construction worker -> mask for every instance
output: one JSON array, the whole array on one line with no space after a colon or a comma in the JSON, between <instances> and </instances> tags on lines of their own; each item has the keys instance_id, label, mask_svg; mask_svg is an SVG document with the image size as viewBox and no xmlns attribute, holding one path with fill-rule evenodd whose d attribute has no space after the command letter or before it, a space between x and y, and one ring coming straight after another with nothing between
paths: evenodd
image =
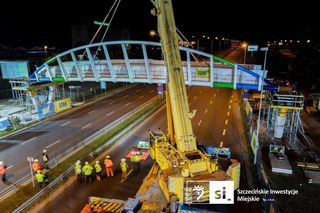
<instances>
[{"instance_id":1,"label":"construction worker","mask_svg":"<svg viewBox=\"0 0 320 213\"><path fill-rule=\"evenodd\" d=\"M100 165L100 162L98 161L97 160L95 166L94 164L96 175L96 179L99 181L101 181L101 177L102 169Z\"/></svg>"},{"instance_id":2,"label":"construction worker","mask_svg":"<svg viewBox=\"0 0 320 213\"><path fill-rule=\"evenodd\" d=\"M140 171L140 162L142 158L141 152L139 151L135 151L137 152L132 152L131 157L130 155L130 159L133 164L133 173L135 174Z\"/></svg>"},{"instance_id":3,"label":"construction worker","mask_svg":"<svg viewBox=\"0 0 320 213\"><path fill-rule=\"evenodd\" d=\"M127 179L127 175L128 165L126 162L126 159L124 158L122 158L120 163L120 167L122 172L122 181L123 181Z\"/></svg>"},{"instance_id":4,"label":"construction worker","mask_svg":"<svg viewBox=\"0 0 320 213\"><path fill-rule=\"evenodd\" d=\"M39 170L41 170L41 166L38 159L35 159L32 165L33 170L35 173Z\"/></svg>"},{"instance_id":5,"label":"construction worker","mask_svg":"<svg viewBox=\"0 0 320 213\"><path fill-rule=\"evenodd\" d=\"M2 182L5 183L6 181L6 166L3 161L0 161L0 174Z\"/></svg>"},{"instance_id":6,"label":"construction worker","mask_svg":"<svg viewBox=\"0 0 320 213\"><path fill-rule=\"evenodd\" d=\"M76 175L77 175L77 182L80 183L82 182L82 167L81 162L82 161L78 160L77 161L75 164L74 170Z\"/></svg>"},{"instance_id":7,"label":"construction worker","mask_svg":"<svg viewBox=\"0 0 320 213\"><path fill-rule=\"evenodd\" d=\"M113 177L114 173L113 172L113 164L112 160L111 160L109 155L107 156L106 157L106 158L104 162L107 175L107 177L111 177L109 176Z\"/></svg>"},{"instance_id":8,"label":"construction worker","mask_svg":"<svg viewBox=\"0 0 320 213\"><path fill-rule=\"evenodd\" d=\"M84 175L85 179L85 183L91 183L92 181L92 177L93 167L87 162L85 162L85 164L82 169L82 171Z\"/></svg>"},{"instance_id":9,"label":"construction worker","mask_svg":"<svg viewBox=\"0 0 320 213\"><path fill-rule=\"evenodd\" d=\"M42 189L44 181L45 181L45 175L40 171L42 170L37 170L36 175L37 176L35 176L38 183L40 189Z\"/></svg>"},{"instance_id":10,"label":"construction worker","mask_svg":"<svg viewBox=\"0 0 320 213\"><path fill-rule=\"evenodd\" d=\"M47 150L43 150L42 156L44 163L44 164L46 167L46 169L49 169L48 165L49 159L49 157L47 153Z\"/></svg>"}]
</instances>

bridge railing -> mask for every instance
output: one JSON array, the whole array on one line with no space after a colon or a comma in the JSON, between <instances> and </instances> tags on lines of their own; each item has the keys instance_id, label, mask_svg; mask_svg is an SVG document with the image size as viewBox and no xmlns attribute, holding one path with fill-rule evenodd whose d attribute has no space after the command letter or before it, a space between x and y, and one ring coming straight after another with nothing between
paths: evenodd
<instances>
[{"instance_id":1,"label":"bridge railing","mask_svg":"<svg viewBox=\"0 0 320 213\"><path fill-rule=\"evenodd\" d=\"M69 50L54 57L47 61L34 72L30 77L31 80L40 81L102 81L119 82L142 83L165 83L166 75L166 65L162 59L160 43L141 41L113 41L111 42L105 42L87 45ZM244 67L203 52L188 48L180 47L181 56L184 60L182 64L185 81L187 85L214 86L221 86L229 88L246 88L257 89L261 88L261 77L263 73L260 65L252 66L248 69ZM202 61L194 60L200 57Z\"/></svg>"}]
</instances>

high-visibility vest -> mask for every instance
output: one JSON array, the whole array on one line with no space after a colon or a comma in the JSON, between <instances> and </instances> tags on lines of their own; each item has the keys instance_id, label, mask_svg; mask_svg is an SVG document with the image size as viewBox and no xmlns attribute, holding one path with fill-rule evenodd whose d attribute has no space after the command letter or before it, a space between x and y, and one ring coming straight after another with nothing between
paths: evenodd
<instances>
[{"instance_id":1,"label":"high-visibility vest","mask_svg":"<svg viewBox=\"0 0 320 213\"><path fill-rule=\"evenodd\" d=\"M76 164L74 168L75 174L77 175L81 174L81 172L82 166L80 164Z\"/></svg>"},{"instance_id":2,"label":"high-visibility vest","mask_svg":"<svg viewBox=\"0 0 320 213\"><path fill-rule=\"evenodd\" d=\"M34 162L32 166L33 170L36 171L41 169L41 167L39 163L35 162Z\"/></svg>"},{"instance_id":3,"label":"high-visibility vest","mask_svg":"<svg viewBox=\"0 0 320 213\"><path fill-rule=\"evenodd\" d=\"M112 167L113 166L113 162L109 159L106 159L104 162L105 166L108 168Z\"/></svg>"},{"instance_id":4,"label":"high-visibility vest","mask_svg":"<svg viewBox=\"0 0 320 213\"><path fill-rule=\"evenodd\" d=\"M125 162L120 162L120 167L122 171L122 172L126 172L127 170L127 163Z\"/></svg>"},{"instance_id":5,"label":"high-visibility vest","mask_svg":"<svg viewBox=\"0 0 320 213\"><path fill-rule=\"evenodd\" d=\"M37 173L36 176L37 182L40 183L44 182L44 179L45 175L41 173Z\"/></svg>"},{"instance_id":6,"label":"high-visibility vest","mask_svg":"<svg viewBox=\"0 0 320 213\"><path fill-rule=\"evenodd\" d=\"M91 175L93 170L93 167L90 165L86 165L82 167L84 168L82 170L84 174L84 175L88 176L86 175Z\"/></svg>"},{"instance_id":7,"label":"high-visibility vest","mask_svg":"<svg viewBox=\"0 0 320 213\"><path fill-rule=\"evenodd\" d=\"M49 159L49 158L47 154L45 152L43 155L43 159L46 163Z\"/></svg>"},{"instance_id":8,"label":"high-visibility vest","mask_svg":"<svg viewBox=\"0 0 320 213\"><path fill-rule=\"evenodd\" d=\"M4 175L6 173L6 169L4 165L1 165L0 168L0 175Z\"/></svg>"},{"instance_id":9,"label":"high-visibility vest","mask_svg":"<svg viewBox=\"0 0 320 213\"><path fill-rule=\"evenodd\" d=\"M140 154L136 154L131 156L131 161L137 163L141 161L141 155Z\"/></svg>"},{"instance_id":10,"label":"high-visibility vest","mask_svg":"<svg viewBox=\"0 0 320 213\"><path fill-rule=\"evenodd\" d=\"M98 173L102 171L102 169L100 165L101 164L95 164L95 169L96 173Z\"/></svg>"}]
</instances>

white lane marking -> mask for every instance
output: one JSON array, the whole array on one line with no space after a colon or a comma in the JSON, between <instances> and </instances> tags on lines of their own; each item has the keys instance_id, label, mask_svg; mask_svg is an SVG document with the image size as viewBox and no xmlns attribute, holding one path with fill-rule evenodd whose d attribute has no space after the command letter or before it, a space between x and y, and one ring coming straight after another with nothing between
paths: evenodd
<instances>
[{"instance_id":1,"label":"white lane marking","mask_svg":"<svg viewBox=\"0 0 320 213\"><path fill-rule=\"evenodd\" d=\"M109 113L105 116L109 116L115 112L113 111Z\"/></svg>"},{"instance_id":2,"label":"white lane marking","mask_svg":"<svg viewBox=\"0 0 320 213\"><path fill-rule=\"evenodd\" d=\"M231 105L229 105L229 109L231 109Z\"/></svg>"},{"instance_id":3,"label":"white lane marking","mask_svg":"<svg viewBox=\"0 0 320 213\"><path fill-rule=\"evenodd\" d=\"M212 103L212 99L210 102L210 106Z\"/></svg>"},{"instance_id":4,"label":"white lane marking","mask_svg":"<svg viewBox=\"0 0 320 213\"><path fill-rule=\"evenodd\" d=\"M144 97L145 96L143 95L138 98L140 99Z\"/></svg>"},{"instance_id":5,"label":"white lane marking","mask_svg":"<svg viewBox=\"0 0 320 213\"><path fill-rule=\"evenodd\" d=\"M228 111L227 116L231 115L230 114L230 111Z\"/></svg>"},{"instance_id":6,"label":"white lane marking","mask_svg":"<svg viewBox=\"0 0 320 213\"><path fill-rule=\"evenodd\" d=\"M80 129L84 129L92 125L92 123L90 123L85 126Z\"/></svg>"},{"instance_id":7,"label":"white lane marking","mask_svg":"<svg viewBox=\"0 0 320 213\"><path fill-rule=\"evenodd\" d=\"M38 137L34 137L22 143L21 145L23 145L31 141L36 139Z\"/></svg>"},{"instance_id":8,"label":"white lane marking","mask_svg":"<svg viewBox=\"0 0 320 213\"><path fill-rule=\"evenodd\" d=\"M131 104L131 102L128 103L124 105L125 107Z\"/></svg>"},{"instance_id":9,"label":"white lane marking","mask_svg":"<svg viewBox=\"0 0 320 213\"><path fill-rule=\"evenodd\" d=\"M226 129L224 129L222 135L224 136L226 133Z\"/></svg>"},{"instance_id":10,"label":"white lane marking","mask_svg":"<svg viewBox=\"0 0 320 213\"><path fill-rule=\"evenodd\" d=\"M67 125L71 123L71 121L69 121L65 123L61 125L60 126L62 127Z\"/></svg>"},{"instance_id":11,"label":"white lane marking","mask_svg":"<svg viewBox=\"0 0 320 213\"><path fill-rule=\"evenodd\" d=\"M130 95L125 95L124 98L128 97Z\"/></svg>"},{"instance_id":12,"label":"white lane marking","mask_svg":"<svg viewBox=\"0 0 320 213\"><path fill-rule=\"evenodd\" d=\"M194 99L197 99L197 96L195 96Z\"/></svg>"},{"instance_id":13,"label":"white lane marking","mask_svg":"<svg viewBox=\"0 0 320 213\"><path fill-rule=\"evenodd\" d=\"M60 139L51 144L46 147L47 149L56 144L62 141Z\"/></svg>"},{"instance_id":14,"label":"white lane marking","mask_svg":"<svg viewBox=\"0 0 320 213\"><path fill-rule=\"evenodd\" d=\"M226 126L228 124L228 120L226 120L225 123Z\"/></svg>"},{"instance_id":15,"label":"white lane marking","mask_svg":"<svg viewBox=\"0 0 320 213\"><path fill-rule=\"evenodd\" d=\"M114 103L114 101L113 101L109 103L107 104L110 105Z\"/></svg>"},{"instance_id":16,"label":"white lane marking","mask_svg":"<svg viewBox=\"0 0 320 213\"><path fill-rule=\"evenodd\" d=\"M208 110L207 108L205 111L205 114L207 114Z\"/></svg>"},{"instance_id":17,"label":"white lane marking","mask_svg":"<svg viewBox=\"0 0 320 213\"><path fill-rule=\"evenodd\" d=\"M230 103L232 103L232 100L230 100Z\"/></svg>"},{"instance_id":18,"label":"white lane marking","mask_svg":"<svg viewBox=\"0 0 320 213\"><path fill-rule=\"evenodd\" d=\"M202 122L202 120L200 120L198 124L198 126L200 126Z\"/></svg>"},{"instance_id":19,"label":"white lane marking","mask_svg":"<svg viewBox=\"0 0 320 213\"><path fill-rule=\"evenodd\" d=\"M88 113L89 114L94 113L96 110L93 110Z\"/></svg>"},{"instance_id":20,"label":"white lane marking","mask_svg":"<svg viewBox=\"0 0 320 213\"><path fill-rule=\"evenodd\" d=\"M13 166L13 165L9 166L5 169L7 170L11 169Z\"/></svg>"},{"instance_id":21,"label":"white lane marking","mask_svg":"<svg viewBox=\"0 0 320 213\"><path fill-rule=\"evenodd\" d=\"M220 143L220 147L223 147L224 142L222 140Z\"/></svg>"},{"instance_id":22,"label":"white lane marking","mask_svg":"<svg viewBox=\"0 0 320 213\"><path fill-rule=\"evenodd\" d=\"M214 99L216 96L216 94L214 94Z\"/></svg>"}]
</instances>

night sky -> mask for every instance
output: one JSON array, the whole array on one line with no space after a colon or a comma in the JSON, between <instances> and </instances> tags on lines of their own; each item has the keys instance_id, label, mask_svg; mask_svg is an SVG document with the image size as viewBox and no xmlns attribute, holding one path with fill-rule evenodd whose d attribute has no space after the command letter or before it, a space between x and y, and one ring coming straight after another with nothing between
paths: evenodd
<instances>
[{"instance_id":1,"label":"night sky","mask_svg":"<svg viewBox=\"0 0 320 213\"><path fill-rule=\"evenodd\" d=\"M318 8L315 1L286 1L268 1L264 0L256 1L237 1L233 3L229 1L201 0L194 1L188 0L173 0L176 23L177 27L186 35L200 35L223 36L227 38L246 40L294 39L310 29L319 28L318 17ZM93 20L103 20L114 0L95 0L87 1L79 0L29 1L7 0L1 2L0 25L0 44L12 46L23 46L27 47L48 45L64 48L71 48L71 25L87 23L91 35L98 26L93 26ZM148 0L122 0L114 19L110 31L117 29L126 28L130 30L131 40L150 40L148 33L150 29L156 29L156 18L151 15L152 3Z\"/></svg>"}]
</instances>

